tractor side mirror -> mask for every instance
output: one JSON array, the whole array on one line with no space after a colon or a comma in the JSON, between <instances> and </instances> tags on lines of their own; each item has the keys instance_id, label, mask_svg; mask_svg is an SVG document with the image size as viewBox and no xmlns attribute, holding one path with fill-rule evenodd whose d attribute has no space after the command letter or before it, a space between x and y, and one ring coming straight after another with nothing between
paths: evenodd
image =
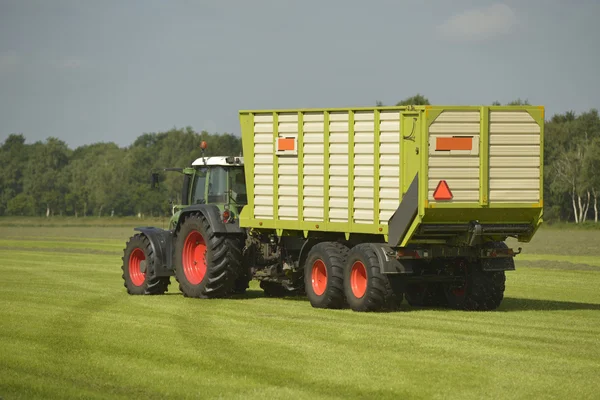
<instances>
[{"instance_id":1,"label":"tractor side mirror","mask_svg":"<svg viewBox=\"0 0 600 400\"><path fill-rule=\"evenodd\" d=\"M156 173L152 173L151 186L152 189L154 189L158 187L159 179L159 174L155 172Z\"/></svg>"}]
</instances>

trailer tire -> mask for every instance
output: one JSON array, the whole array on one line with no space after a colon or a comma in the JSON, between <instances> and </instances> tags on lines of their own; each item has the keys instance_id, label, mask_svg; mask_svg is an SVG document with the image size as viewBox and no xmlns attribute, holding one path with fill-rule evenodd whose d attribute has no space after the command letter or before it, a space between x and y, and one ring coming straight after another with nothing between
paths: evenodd
<instances>
[{"instance_id":1,"label":"trailer tire","mask_svg":"<svg viewBox=\"0 0 600 400\"><path fill-rule=\"evenodd\" d=\"M348 250L346 246L336 242L321 242L312 247L306 259L304 270L304 284L306 294L311 304L315 308L325 308L336 309L343 308L345 304L343 283L344 277L344 266Z\"/></svg>"},{"instance_id":2,"label":"trailer tire","mask_svg":"<svg viewBox=\"0 0 600 400\"><path fill-rule=\"evenodd\" d=\"M185 297L204 298L219 298L226 297L231 294L242 264L242 250L239 246L237 238L223 234L216 234L205 217L199 213L189 214L179 226L175 239L175 274L181 291Z\"/></svg>"},{"instance_id":3,"label":"trailer tire","mask_svg":"<svg viewBox=\"0 0 600 400\"><path fill-rule=\"evenodd\" d=\"M445 284L444 289L449 307L455 309L469 311L490 311L499 307L504 297L505 285L505 271L486 272L481 270L480 263L467 263L466 261L460 263L453 271L453 275L459 275L465 278L463 282L458 284Z\"/></svg>"},{"instance_id":4,"label":"trailer tire","mask_svg":"<svg viewBox=\"0 0 600 400\"><path fill-rule=\"evenodd\" d=\"M381 267L376 254L372 247L368 244L361 244L354 247L349 251L345 266L344 281L344 290L346 299L348 304L352 310L361 312L374 311L394 310L399 307L403 299L403 294L399 286L395 284L395 278L381 273Z\"/></svg>"},{"instance_id":5,"label":"trailer tire","mask_svg":"<svg viewBox=\"0 0 600 400\"><path fill-rule=\"evenodd\" d=\"M143 233L133 235L126 245L122 259L122 278L124 281L124 286L130 295L158 295L166 293L171 282L169 277L158 277L151 280L146 273L153 266L148 264L153 262L153 250L149 239Z\"/></svg>"}]
</instances>

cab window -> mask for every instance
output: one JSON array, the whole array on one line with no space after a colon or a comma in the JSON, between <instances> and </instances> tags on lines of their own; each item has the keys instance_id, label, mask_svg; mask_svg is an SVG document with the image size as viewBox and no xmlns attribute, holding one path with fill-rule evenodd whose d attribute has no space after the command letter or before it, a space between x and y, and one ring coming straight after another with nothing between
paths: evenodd
<instances>
[{"instance_id":1,"label":"cab window","mask_svg":"<svg viewBox=\"0 0 600 400\"><path fill-rule=\"evenodd\" d=\"M206 203L205 199L206 179L206 170L197 170L195 174L193 187L192 192L192 200L191 204L202 204Z\"/></svg>"},{"instance_id":2,"label":"cab window","mask_svg":"<svg viewBox=\"0 0 600 400\"><path fill-rule=\"evenodd\" d=\"M227 171L222 167L215 167L211 169L209 176L208 191L208 203L212 204L217 203L227 203Z\"/></svg>"}]
</instances>

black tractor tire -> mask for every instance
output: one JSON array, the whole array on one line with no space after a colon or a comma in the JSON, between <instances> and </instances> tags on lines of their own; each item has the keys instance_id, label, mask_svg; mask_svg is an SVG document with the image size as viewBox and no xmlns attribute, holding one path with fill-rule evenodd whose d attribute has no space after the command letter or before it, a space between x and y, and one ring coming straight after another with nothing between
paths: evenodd
<instances>
[{"instance_id":1,"label":"black tractor tire","mask_svg":"<svg viewBox=\"0 0 600 400\"><path fill-rule=\"evenodd\" d=\"M152 247L149 240L145 235L140 233L132 236L126 245L122 259L122 278L124 281L124 286L130 295L158 295L166 293L171 282L169 277L162 277L150 279L146 272L152 269L153 255Z\"/></svg>"},{"instance_id":2,"label":"black tractor tire","mask_svg":"<svg viewBox=\"0 0 600 400\"><path fill-rule=\"evenodd\" d=\"M500 271L488 272L481 270L480 262L475 262L459 261L453 271L453 275L462 277L463 281L459 283L445 284L444 289L449 307L457 310L474 311L489 311L494 310L499 307L503 299L505 288L505 271Z\"/></svg>"},{"instance_id":3,"label":"black tractor tire","mask_svg":"<svg viewBox=\"0 0 600 400\"><path fill-rule=\"evenodd\" d=\"M443 307L448 305L444 290L443 285L436 283L419 283L417 284L408 284L405 293L405 298L410 305L414 307Z\"/></svg>"},{"instance_id":4,"label":"black tractor tire","mask_svg":"<svg viewBox=\"0 0 600 400\"><path fill-rule=\"evenodd\" d=\"M239 241L237 237L225 234L216 234L204 216L200 212L189 215L180 225L175 238L175 251L174 258L176 278L179 284L179 288L185 297L202 298L221 298L229 296L233 291L236 280L241 269L242 261L242 250L239 245Z\"/></svg>"},{"instance_id":5,"label":"black tractor tire","mask_svg":"<svg viewBox=\"0 0 600 400\"><path fill-rule=\"evenodd\" d=\"M397 309L403 301L403 294L393 277L381 273L380 265L376 254L372 247L368 244L361 244L352 248L349 252L345 263L344 284L344 289L346 300L351 309L358 312L379 311L392 311Z\"/></svg>"},{"instance_id":6,"label":"black tractor tire","mask_svg":"<svg viewBox=\"0 0 600 400\"><path fill-rule=\"evenodd\" d=\"M321 308L336 309L343 308L345 305L343 282L344 278L344 266L348 250L346 246L336 242L321 242L312 247L307 256L304 268L304 284L306 294L313 308Z\"/></svg>"},{"instance_id":7,"label":"black tractor tire","mask_svg":"<svg viewBox=\"0 0 600 400\"><path fill-rule=\"evenodd\" d=\"M232 291L233 294L244 294L249 287L249 283L252 279L248 277L243 275L235 280Z\"/></svg>"},{"instance_id":8,"label":"black tractor tire","mask_svg":"<svg viewBox=\"0 0 600 400\"><path fill-rule=\"evenodd\" d=\"M244 294L249 287L249 284L252 279L252 276L250 268L251 260L253 260L253 254L242 254L241 257L240 269L238 275L234 283L232 293L235 294ZM244 237L239 237L241 238L237 238L235 246L236 249L243 249L245 244Z\"/></svg>"}]
</instances>

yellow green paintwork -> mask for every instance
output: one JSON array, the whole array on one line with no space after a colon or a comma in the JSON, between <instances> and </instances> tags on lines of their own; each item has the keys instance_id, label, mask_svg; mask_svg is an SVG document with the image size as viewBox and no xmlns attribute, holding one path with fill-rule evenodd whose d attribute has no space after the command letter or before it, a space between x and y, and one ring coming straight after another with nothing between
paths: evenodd
<instances>
[{"instance_id":1,"label":"yellow green paintwork","mask_svg":"<svg viewBox=\"0 0 600 400\"><path fill-rule=\"evenodd\" d=\"M260 110L240 110L239 115L242 134L245 171L248 194L248 204L240 214L240 226L262 230L275 230L281 234L298 234L306 237L331 232L342 234L347 238L354 234L373 234L387 239L388 231L387 221L379 221L379 168L380 112L390 110L399 111L401 115L399 135L409 135L413 125L412 119L416 117L415 126L415 141L400 140L401 172L399 177L400 189L398 205L417 172L419 173L419 201L418 214L400 245L410 244L412 235L420 224L438 223L466 223L476 219L483 223L529 223L537 230L542 221L543 199L543 164L544 108L539 106L393 106L389 107L322 108ZM480 192L479 201L463 203L428 203L429 127L443 111L480 111L481 120L480 143ZM540 127L540 202L535 204L519 203L489 203L489 115L490 111L527 111ZM273 154L274 176L274 218L270 220L257 220L253 216L254 188L254 114L273 113L274 129L274 142L277 136L277 118L280 113L298 113L298 170L300 181L298 192L298 219L293 221L277 219L277 156ZM374 181L374 224L352 224L354 170L354 113L358 111L373 111L375 116ZM302 184L303 155L302 151L303 115L308 112L324 112L324 221L303 221ZM341 111L349 113L348 168L349 221L345 223L328 223L329 213L329 113ZM520 237L520 241L529 241L533 235L526 237Z\"/></svg>"}]
</instances>

